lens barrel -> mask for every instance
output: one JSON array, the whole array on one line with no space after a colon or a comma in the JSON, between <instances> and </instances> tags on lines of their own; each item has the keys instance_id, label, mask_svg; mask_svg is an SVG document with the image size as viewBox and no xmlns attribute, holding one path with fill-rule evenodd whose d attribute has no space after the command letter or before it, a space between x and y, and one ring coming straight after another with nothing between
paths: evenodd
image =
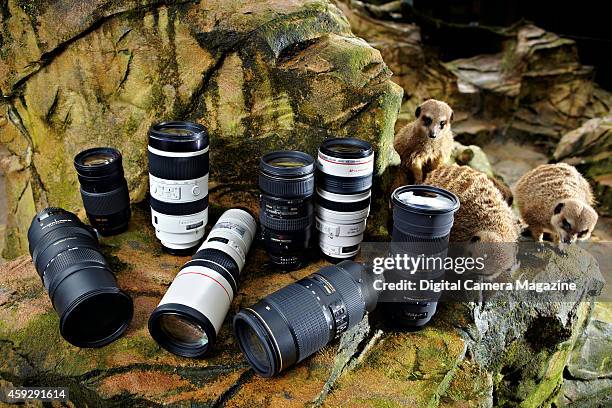
<instances>
[{"instance_id":1,"label":"lens barrel","mask_svg":"<svg viewBox=\"0 0 612 408\"><path fill-rule=\"evenodd\" d=\"M84 207L91 223L101 235L112 235L120 233L126 229L131 215L128 187L124 175L122 164L122 155L118 150L108 147L99 147L82 151L74 157L74 164L80 184L80 191Z\"/></svg>"},{"instance_id":2,"label":"lens barrel","mask_svg":"<svg viewBox=\"0 0 612 408\"><path fill-rule=\"evenodd\" d=\"M202 125L188 122L173 121L155 124L150 128L148 138L148 152L151 214L157 237L161 242L163 247L170 253L180 255L192 254L203 237L208 219L208 194L209 148L208 132Z\"/></svg>"},{"instance_id":3,"label":"lens barrel","mask_svg":"<svg viewBox=\"0 0 612 408\"><path fill-rule=\"evenodd\" d=\"M76 215L60 208L47 208L38 213L34 218L28 231L29 251L36 269L60 318L60 333L70 343L79 347L101 347L115 340L125 332L133 315L133 306L131 298L117 287L116 279L104 257L99 250L98 240L95 231L81 222Z\"/></svg>"},{"instance_id":4,"label":"lens barrel","mask_svg":"<svg viewBox=\"0 0 612 408\"><path fill-rule=\"evenodd\" d=\"M374 163L374 154L372 146L368 142L353 138L332 138L324 141L319 148L316 165L317 167L316 228L319 232L319 247L327 259L334 263L346 259L353 259L358 253L366 226L366 222L370 209L371 191Z\"/></svg>"},{"instance_id":5,"label":"lens barrel","mask_svg":"<svg viewBox=\"0 0 612 408\"><path fill-rule=\"evenodd\" d=\"M277 151L266 154L261 158L259 171L260 203L259 219L262 226L262 237L271 263L282 269L295 269L302 265L311 246L314 217L313 197L314 189L314 160L310 155L295 151Z\"/></svg>"},{"instance_id":6,"label":"lens barrel","mask_svg":"<svg viewBox=\"0 0 612 408\"><path fill-rule=\"evenodd\" d=\"M397 188L391 195L391 199L393 207L393 222L392 241L390 247L391 256L404 255L411 257L439 257L443 259L447 256L449 237L454 219L454 213L459 209L460 203L456 195L449 191L437 187L426 185L410 185ZM419 328L428 323L435 313L440 293L431 291L414 291L393 303L385 303L386 317L396 325ZM402 272L392 271L384 276L387 282L392 282L403 279L414 280L418 288L420 279L439 280L444 276L444 269L417 270L407 274Z\"/></svg>"},{"instance_id":7,"label":"lens barrel","mask_svg":"<svg viewBox=\"0 0 612 408\"><path fill-rule=\"evenodd\" d=\"M148 326L152 337L165 349L180 356L195 358L202 357L208 353L214 345L217 334L225 318L238 287L239 277L251 244L256 233L256 221L248 212L238 209L230 209L224 213L213 227L209 235L191 260L182 267L158 306L150 317Z\"/></svg>"},{"instance_id":8,"label":"lens barrel","mask_svg":"<svg viewBox=\"0 0 612 408\"><path fill-rule=\"evenodd\" d=\"M243 309L234 317L233 327L241 349L255 372L265 377L270 377L299 362L316 352L350 328L358 324L367 312L372 311L376 307L377 294L372 285L372 276L366 272L364 265L350 261L344 261L332 266L324 267L314 274L295 283L289 285L269 295L251 307Z\"/></svg>"}]
</instances>

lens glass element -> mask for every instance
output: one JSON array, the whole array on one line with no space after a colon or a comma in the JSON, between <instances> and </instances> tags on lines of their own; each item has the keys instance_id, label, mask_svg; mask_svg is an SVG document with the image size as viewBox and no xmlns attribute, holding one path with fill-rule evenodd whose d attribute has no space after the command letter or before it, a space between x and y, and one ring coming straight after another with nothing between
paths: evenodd
<instances>
[{"instance_id":1,"label":"lens glass element","mask_svg":"<svg viewBox=\"0 0 612 408\"><path fill-rule=\"evenodd\" d=\"M452 208L455 204L450 198L433 192L417 191L406 191L398 194L398 200L407 205L425 209L440 210Z\"/></svg>"},{"instance_id":2,"label":"lens glass element","mask_svg":"<svg viewBox=\"0 0 612 408\"><path fill-rule=\"evenodd\" d=\"M184 316L168 313L169 314L164 314L159 317L159 326L166 336L172 341L187 347L201 347L207 345L208 341L208 337L205 331L200 325Z\"/></svg>"}]
</instances>

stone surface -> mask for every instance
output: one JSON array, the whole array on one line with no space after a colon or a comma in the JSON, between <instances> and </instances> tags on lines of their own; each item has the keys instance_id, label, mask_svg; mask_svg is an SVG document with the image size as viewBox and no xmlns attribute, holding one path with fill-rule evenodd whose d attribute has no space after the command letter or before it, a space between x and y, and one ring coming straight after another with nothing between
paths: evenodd
<instances>
[{"instance_id":1,"label":"stone surface","mask_svg":"<svg viewBox=\"0 0 612 408\"><path fill-rule=\"evenodd\" d=\"M325 0L185 1L27 1L9 0L1 7L0 76L0 140L13 155L6 165L9 214L5 255L9 258L25 252L25 234L34 209L53 204L73 211L82 207L71 158L82 149L109 144L121 149L132 202L144 200L147 191L146 130L155 121L174 119L195 120L209 127L211 150L211 188L228 195L237 190L250 192L240 198L254 203L256 196L256 165L261 154L279 148L304 150L314 155L321 140L330 136L357 136L371 141L377 149L377 173L383 173L392 157L393 128L403 91L389 80L391 73L378 51L351 33L349 23L337 7Z\"/></svg>"},{"instance_id":2,"label":"stone surface","mask_svg":"<svg viewBox=\"0 0 612 408\"><path fill-rule=\"evenodd\" d=\"M593 181L595 192L599 198L601 211L608 215L612 214L612 115L590 119L581 126L565 134L559 142L553 154L554 160L563 161L576 166L579 170Z\"/></svg>"},{"instance_id":3,"label":"stone surface","mask_svg":"<svg viewBox=\"0 0 612 408\"><path fill-rule=\"evenodd\" d=\"M228 323L239 308L250 305L265 295L316 270L325 264L321 261L289 274L276 273L267 263L263 249L257 242L250 254L243 272L244 280L210 356L202 360L179 358L161 349L149 336L146 325L149 316L180 267L188 258L171 256L162 252L149 224L147 207L135 206L129 230L122 235L102 239L102 249L117 275L119 284L134 298L135 316L126 334L114 343L100 349L79 349L68 344L59 336L58 319L28 256L24 256L0 266L0 342L0 378L16 385L69 386L74 406L150 406L158 404L244 407L261 406L330 406L492 407L494 402L511 407L513 401L523 397L525 407L538 407L556 396L560 379L570 353L587 320L593 298L601 288L596 266L589 255L576 247L566 255L543 251L530 266L525 264L519 271L520 275L551 274L579 283L583 288L572 302L562 305L510 299L500 294L487 299L485 303L441 304L432 324L417 332L394 331L386 327L379 311L318 353L274 379L264 379L254 375L242 357ZM218 207L211 214L213 220L222 213Z\"/></svg>"}]
</instances>

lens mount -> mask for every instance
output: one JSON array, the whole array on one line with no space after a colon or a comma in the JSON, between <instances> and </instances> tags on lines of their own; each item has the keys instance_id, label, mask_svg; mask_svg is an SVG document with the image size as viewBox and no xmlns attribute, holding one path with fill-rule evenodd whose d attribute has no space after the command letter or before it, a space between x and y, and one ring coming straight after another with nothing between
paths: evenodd
<instances>
[{"instance_id":1,"label":"lens mount","mask_svg":"<svg viewBox=\"0 0 612 408\"><path fill-rule=\"evenodd\" d=\"M149 331L154 340L165 349L170 352L177 355L190 358L200 358L206 355L214 345L216 340L216 331L209 319L197 310L186 305L174 303L169 303L158 306L150 316L148 324ZM179 336L186 333L184 328L188 328L202 335L200 342L195 341L191 342L180 340ZM173 329L179 329L180 333L173 333ZM170 326L174 324L175 327Z\"/></svg>"},{"instance_id":2,"label":"lens mount","mask_svg":"<svg viewBox=\"0 0 612 408\"><path fill-rule=\"evenodd\" d=\"M206 149L209 145L209 141L207 129L203 126L199 124L185 121L168 121L158 123L151 126L148 135L148 142L149 146L160 151L171 152L194 152Z\"/></svg>"}]
</instances>

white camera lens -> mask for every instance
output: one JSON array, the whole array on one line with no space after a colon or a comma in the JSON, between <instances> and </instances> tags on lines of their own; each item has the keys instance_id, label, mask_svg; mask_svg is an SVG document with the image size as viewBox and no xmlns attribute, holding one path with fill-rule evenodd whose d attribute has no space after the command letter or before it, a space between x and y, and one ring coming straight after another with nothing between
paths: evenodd
<instances>
[{"instance_id":1,"label":"white camera lens","mask_svg":"<svg viewBox=\"0 0 612 408\"><path fill-rule=\"evenodd\" d=\"M316 227L319 232L319 246L323 254L332 262L336 262L346 259L353 259L358 253L363 237L370 208L371 191L374 163L374 153L371 145L367 142L352 138L334 138L324 141L320 146L317 157L318 183L315 209L316 219Z\"/></svg>"},{"instance_id":2,"label":"white camera lens","mask_svg":"<svg viewBox=\"0 0 612 408\"><path fill-rule=\"evenodd\" d=\"M203 237L208 218L208 193L209 149L208 134L205 128L198 124L187 122L163 122L153 125L149 131L148 146L150 201L152 221L157 237L168 252L180 255L191 254Z\"/></svg>"},{"instance_id":3,"label":"white camera lens","mask_svg":"<svg viewBox=\"0 0 612 408\"><path fill-rule=\"evenodd\" d=\"M239 276L246 261L246 257L256 232L256 221L248 212L238 209L232 209L225 212L219 219L206 239L192 258L182 267L158 306L149 318L149 330L155 341L167 350L180 356L196 358L204 356L212 347L238 288Z\"/></svg>"}]
</instances>

